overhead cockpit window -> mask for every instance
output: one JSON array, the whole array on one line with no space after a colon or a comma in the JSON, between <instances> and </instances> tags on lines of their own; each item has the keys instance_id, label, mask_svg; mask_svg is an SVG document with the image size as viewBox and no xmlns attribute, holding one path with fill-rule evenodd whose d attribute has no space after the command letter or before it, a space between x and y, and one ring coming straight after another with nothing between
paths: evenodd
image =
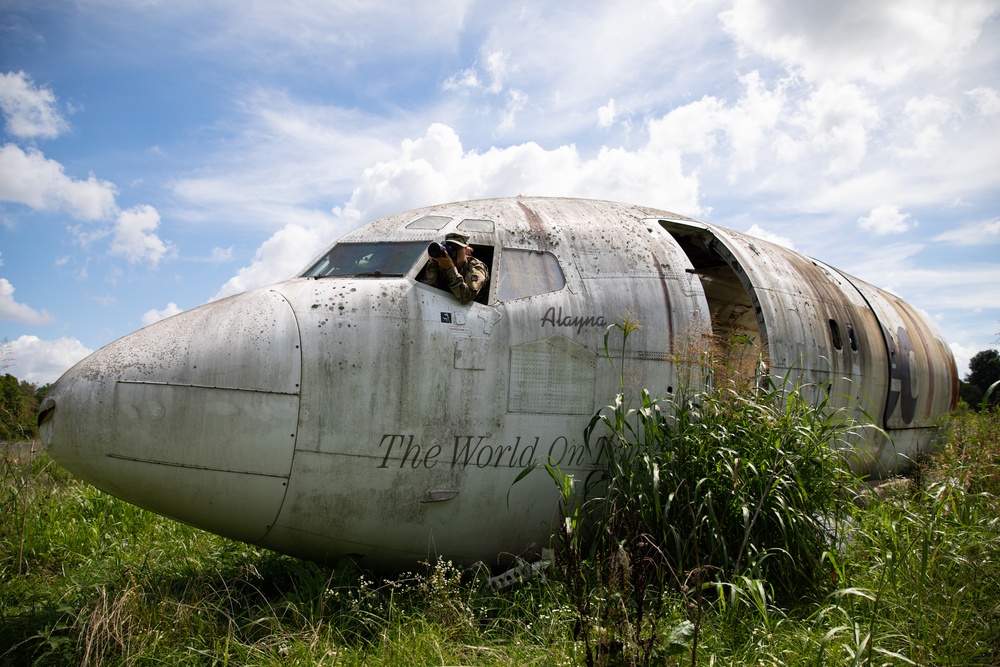
<instances>
[{"instance_id":1,"label":"overhead cockpit window","mask_svg":"<svg viewBox=\"0 0 1000 667\"><path fill-rule=\"evenodd\" d=\"M442 230L453 218L446 216L424 216L406 225L406 229L429 230Z\"/></svg>"},{"instance_id":2,"label":"overhead cockpit window","mask_svg":"<svg viewBox=\"0 0 1000 667\"><path fill-rule=\"evenodd\" d=\"M468 232L479 232L493 234L495 226L494 221L477 219L465 219L456 227L460 230Z\"/></svg>"},{"instance_id":3,"label":"overhead cockpit window","mask_svg":"<svg viewBox=\"0 0 1000 667\"><path fill-rule=\"evenodd\" d=\"M428 243L422 242L366 243L347 243L337 244L315 264L301 275L314 278L343 276L362 277L401 277L406 275L422 258Z\"/></svg>"},{"instance_id":4,"label":"overhead cockpit window","mask_svg":"<svg viewBox=\"0 0 1000 667\"><path fill-rule=\"evenodd\" d=\"M561 290L565 285L565 278L557 259L552 253L539 251L505 248L502 252L497 279L497 299L503 301Z\"/></svg>"}]
</instances>

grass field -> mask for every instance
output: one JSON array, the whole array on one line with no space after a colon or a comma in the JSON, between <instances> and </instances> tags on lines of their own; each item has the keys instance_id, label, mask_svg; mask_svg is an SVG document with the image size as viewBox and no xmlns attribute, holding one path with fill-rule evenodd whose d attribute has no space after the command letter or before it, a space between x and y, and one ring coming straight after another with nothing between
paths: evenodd
<instances>
[{"instance_id":1,"label":"grass field","mask_svg":"<svg viewBox=\"0 0 1000 667\"><path fill-rule=\"evenodd\" d=\"M734 569L724 583L689 577L646 598L646 643L640 652L626 645L632 622L620 590L584 563L500 592L486 589L484 571L460 570L443 561L422 565L412 574L385 580L346 563L327 568L220 538L133 507L76 480L40 452L7 451L0 476L0 665L587 665L1000 665L1000 417L965 413L949 419L942 453L920 465L911 477L889 485L850 515L844 538L817 556L810 586L777 595L773 578Z\"/></svg>"}]
</instances>

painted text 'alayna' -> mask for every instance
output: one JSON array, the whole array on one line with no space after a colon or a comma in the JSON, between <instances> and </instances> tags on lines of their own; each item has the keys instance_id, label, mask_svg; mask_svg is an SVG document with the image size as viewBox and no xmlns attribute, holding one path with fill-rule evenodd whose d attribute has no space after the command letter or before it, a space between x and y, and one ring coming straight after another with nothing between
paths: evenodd
<instances>
[{"instance_id":1,"label":"painted text 'alayna'","mask_svg":"<svg viewBox=\"0 0 1000 667\"><path fill-rule=\"evenodd\" d=\"M579 316L563 315L562 308L549 307L541 319L542 327L548 324L557 327L576 328L578 334L586 327L607 327L607 322L604 316L599 315Z\"/></svg>"}]
</instances>

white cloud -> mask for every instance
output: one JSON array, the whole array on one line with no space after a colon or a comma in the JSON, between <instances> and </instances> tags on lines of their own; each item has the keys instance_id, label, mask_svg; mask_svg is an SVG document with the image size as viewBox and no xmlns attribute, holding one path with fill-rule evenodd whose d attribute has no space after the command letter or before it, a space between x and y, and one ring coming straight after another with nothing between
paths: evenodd
<instances>
[{"instance_id":1,"label":"white cloud","mask_svg":"<svg viewBox=\"0 0 1000 667\"><path fill-rule=\"evenodd\" d=\"M834 264L838 268L881 288L889 290L930 312L949 310L952 318L964 318L976 311L1000 309L1000 291L995 288L1000 282L1000 264L971 261L946 261L934 264L927 263L928 248L925 244L884 242L875 244L852 244L846 261Z\"/></svg>"},{"instance_id":2,"label":"white cloud","mask_svg":"<svg viewBox=\"0 0 1000 667\"><path fill-rule=\"evenodd\" d=\"M5 278L0 278L0 320L12 321L32 325L41 325L53 323L56 319L44 310L39 312L27 305L15 301L14 297L15 287Z\"/></svg>"},{"instance_id":3,"label":"white cloud","mask_svg":"<svg viewBox=\"0 0 1000 667\"><path fill-rule=\"evenodd\" d=\"M931 157L938 153L947 131L956 126L961 117L961 111L950 101L937 95L925 95L907 100L901 124L896 128L897 140L897 149L905 156Z\"/></svg>"},{"instance_id":4,"label":"white cloud","mask_svg":"<svg viewBox=\"0 0 1000 667\"><path fill-rule=\"evenodd\" d=\"M40 385L53 382L68 369L93 351L74 338L63 337L53 340L43 340L35 336L26 335L9 342L7 351L11 365L7 371L19 379Z\"/></svg>"},{"instance_id":5,"label":"white cloud","mask_svg":"<svg viewBox=\"0 0 1000 667\"><path fill-rule=\"evenodd\" d=\"M469 2L465 0L449 0L435 3L430 11L422 4L400 4L392 0L375 0L363 2L316 2L312 0L291 0L277 4L266 0L251 0L247 2L204 3L200 2L159 3L165 12L173 13L178 6L181 22L188 24L200 13L222 28L212 41L216 47L226 51L242 48L257 67L274 67L269 60L277 52L288 58L298 53L336 62L340 68L348 68L355 64L346 57L336 58L331 56L375 50L399 54L419 54L453 44L465 19Z\"/></svg>"},{"instance_id":6,"label":"white cloud","mask_svg":"<svg viewBox=\"0 0 1000 667\"><path fill-rule=\"evenodd\" d=\"M105 308L109 308L117 304L118 302L117 298L111 294L105 294L101 295L94 295L90 297L90 300ZM82 277L86 279L86 276Z\"/></svg>"},{"instance_id":7,"label":"white cloud","mask_svg":"<svg viewBox=\"0 0 1000 667\"><path fill-rule=\"evenodd\" d=\"M375 53L414 58L444 48L454 48L470 4L469 0L442 0L429 6L422 3L399 3L394 0L367 0L363 2L334 2L311 0L286 0L280 3L269 0L170 0L139 0L122 4L114 0L90 0L74 8L78 21L101 30L128 30L130 46L140 39L162 45L165 34L170 35L170 43L178 53L201 53L216 61L226 59L238 62L259 73L306 67L324 72L328 79L344 77L373 59L366 56L359 64L357 53Z\"/></svg>"},{"instance_id":8,"label":"white cloud","mask_svg":"<svg viewBox=\"0 0 1000 667\"><path fill-rule=\"evenodd\" d=\"M746 232L746 234L753 236L790 249L795 250L794 242L790 238L767 231L755 223Z\"/></svg>"},{"instance_id":9,"label":"white cloud","mask_svg":"<svg viewBox=\"0 0 1000 667\"><path fill-rule=\"evenodd\" d=\"M929 124L940 125L955 121L960 115L960 111L947 99L937 95L930 94L911 98L906 102L905 115L916 129Z\"/></svg>"},{"instance_id":10,"label":"white cloud","mask_svg":"<svg viewBox=\"0 0 1000 667\"><path fill-rule=\"evenodd\" d=\"M852 84L835 84L827 82L809 94L808 98L801 105L796 119L806 131L807 141L821 155L828 156L828 171L835 173L852 171L858 168L867 153L869 133L878 123L880 114L876 105L867 97L862 89Z\"/></svg>"},{"instance_id":11,"label":"white cloud","mask_svg":"<svg viewBox=\"0 0 1000 667\"><path fill-rule=\"evenodd\" d=\"M511 74L510 57L500 49L486 54L484 67L489 77L490 83L486 90L491 93L500 93L504 88L507 80Z\"/></svg>"},{"instance_id":12,"label":"white cloud","mask_svg":"<svg viewBox=\"0 0 1000 667\"><path fill-rule=\"evenodd\" d=\"M501 114L501 120L497 127L497 135L503 135L515 128L517 115L521 112L527 103L528 96L520 90L510 90L508 93L508 100L504 109Z\"/></svg>"},{"instance_id":13,"label":"white cloud","mask_svg":"<svg viewBox=\"0 0 1000 667\"><path fill-rule=\"evenodd\" d=\"M909 214L900 212L898 206L885 204L873 209L869 215L858 219L858 226L864 230L871 231L877 235L895 234L904 232L916 225L916 221L911 219Z\"/></svg>"},{"instance_id":14,"label":"white cloud","mask_svg":"<svg viewBox=\"0 0 1000 667\"><path fill-rule=\"evenodd\" d=\"M949 346L955 359L957 371L960 378L964 379L970 372L969 364L972 357L984 349L981 346L973 344L963 344L955 342L950 342Z\"/></svg>"},{"instance_id":15,"label":"white cloud","mask_svg":"<svg viewBox=\"0 0 1000 667\"><path fill-rule=\"evenodd\" d=\"M172 41L150 43L195 67L207 67L234 85L217 88L197 127L176 128L158 156L142 155L157 165L205 165L180 176L145 169L146 189L167 181L174 195L150 201L165 219L132 208L132 227L121 222L113 205L99 231L83 224L80 239L112 246L120 258L154 263L169 254L169 221L182 220L206 235L199 264L153 303L191 303L204 297L179 292L201 283L192 273L226 261L251 238L267 239L252 261L230 264L219 296L287 278L349 227L395 211L448 200L520 194L596 197L653 205L696 216L711 205L719 216L759 235L847 258L860 252L858 239L910 228L920 216L920 227L904 237L923 245L919 259L895 272L886 271L886 235L862 246L879 246L869 275L944 307L956 303L961 286L935 287L946 275L913 274L913 267L958 269L947 245L998 240L989 226L959 228L939 205L961 196L975 209L961 220L990 220L997 212L983 212L996 193L1000 142L1000 102L995 81L997 21L980 37L960 70L953 59L977 39L985 2L942 0L887 0L883 3L758 0L665 1L627 0L572 6L549 2L518 4L447 0L442 6L386 10L389 0L368 3L147 1L111 9L108 0L81 4L83 13L97 7L132 32L142 11L172 16L174 21L143 20ZM253 69L255 81L276 83L241 100L225 100L247 76L219 66ZM982 304L990 283L982 278L967 302ZM73 258L61 289L70 291L71 271L88 269ZM731 6L726 25L736 44L719 29L718 14ZM155 56L140 48L132 61L151 66ZM88 137L78 136L60 155L85 147ZM308 104L273 90L303 91ZM102 149L102 160L123 154L112 145ZM231 56L234 43L248 57L237 64ZM106 268L94 260L90 273L103 276ZM49 210L72 208L50 197ZM57 243L56 221L43 230ZM748 57L741 61L730 57L738 45ZM66 172L87 178L65 158ZM195 144L210 154L183 154ZM86 164L86 154L76 153L72 164ZM23 290L26 279L8 275ZM96 32L91 46L106 44Z\"/></svg>"},{"instance_id":16,"label":"white cloud","mask_svg":"<svg viewBox=\"0 0 1000 667\"><path fill-rule=\"evenodd\" d=\"M466 68L448 77L442 85L443 90L450 90L473 89L480 87L481 84L475 68Z\"/></svg>"},{"instance_id":17,"label":"white cloud","mask_svg":"<svg viewBox=\"0 0 1000 667\"><path fill-rule=\"evenodd\" d=\"M234 249L233 245L226 248L214 247L211 252L211 261L217 263L226 263L232 261Z\"/></svg>"},{"instance_id":18,"label":"white cloud","mask_svg":"<svg viewBox=\"0 0 1000 667\"><path fill-rule=\"evenodd\" d=\"M698 180L682 173L678 151L647 146L636 151L602 148L592 160L583 159L574 146L562 146L547 151L533 142L485 151L465 151L458 136L451 127L441 124L432 124L421 139L403 141L398 157L367 168L344 210L345 218L362 222L395 212L440 202L489 197L540 194L548 196L572 196L642 203L688 214L698 214Z\"/></svg>"},{"instance_id":19,"label":"white cloud","mask_svg":"<svg viewBox=\"0 0 1000 667\"><path fill-rule=\"evenodd\" d=\"M122 212L116 203L117 189L114 184L91 175L85 180L77 180L67 175L62 164L46 157L36 148L26 150L9 142L0 148L0 200L21 204L40 211L64 211L74 218L88 222L105 221L117 216L110 254L124 256L132 263L145 259L155 266L170 248L154 234L160 217L152 206L141 206ZM7 131L20 137L55 137L68 126L54 109L55 97L49 90L34 87L30 79L22 71L15 74L0 74L0 105L7 120ZM96 227L77 225L69 229L79 245L86 247L112 233L104 226Z\"/></svg>"},{"instance_id":20,"label":"white cloud","mask_svg":"<svg viewBox=\"0 0 1000 667\"><path fill-rule=\"evenodd\" d=\"M725 122L723 118L727 105L721 100L712 96L705 96L699 100L673 109L661 118L650 121L649 126L650 145L655 149L676 151L682 154L711 155L714 151L724 130Z\"/></svg>"},{"instance_id":21,"label":"white cloud","mask_svg":"<svg viewBox=\"0 0 1000 667\"><path fill-rule=\"evenodd\" d=\"M237 274L225 283L212 299L218 299L259 287L287 280L305 268L306 264L347 229L338 229L331 219L327 218L310 227L294 224L288 225L275 233L259 247L250 265L240 269Z\"/></svg>"},{"instance_id":22,"label":"white cloud","mask_svg":"<svg viewBox=\"0 0 1000 667\"><path fill-rule=\"evenodd\" d=\"M215 295L215 299L287 279L302 269L309 260L353 226L393 213L441 202L489 197L540 194L548 196L573 196L641 203L687 214L698 214L697 179L683 175L677 151L647 149L631 152L620 149L602 149L594 159L584 160L573 145L547 150L532 142L483 152L465 151L456 132L449 125L432 124L421 138L403 140L394 159L379 162L365 170L348 203L334 210L335 217L320 215L281 228L260 247L250 265L240 269Z\"/></svg>"},{"instance_id":23,"label":"white cloud","mask_svg":"<svg viewBox=\"0 0 1000 667\"><path fill-rule=\"evenodd\" d=\"M967 91L967 95L973 100L977 108L978 113L983 116L992 116L1000 114L1000 94L996 89L986 86L980 86Z\"/></svg>"},{"instance_id":24,"label":"white cloud","mask_svg":"<svg viewBox=\"0 0 1000 667\"><path fill-rule=\"evenodd\" d=\"M54 94L48 89L34 86L31 78L22 71L17 72L0 73L0 109L6 119L6 132L20 138L54 138L68 129L68 125L56 109Z\"/></svg>"},{"instance_id":25,"label":"white cloud","mask_svg":"<svg viewBox=\"0 0 1000 667\"><path fill-rule=\"evenodd\" d=\"M115 186L110 182L99 180L92 175L85 181L75 180L67 176L62 165L56 161L45 158L41 152L31 149L26 152L11 143L0 148L0 200L23 204L38 210L64 210L77 219L92 221L106 219L117 211Z\"/></svg>"},{"instance_id":26,"label":"white cloud","mask_svg":"<svg viewBox=\"0 0 1000 667\"><path fill-rule=\"evenodd\" d=\"M895 83L916 72L949 69L975 43L986 20L996 12L996 4L990 0L886 0L876 3L865 0L840 0L836 2L803 2L799 0L735 0L732 8L719 14L724 28L746 52L757 53L777 61L791 71L800 72L810 81L867 81L882 84Z\"/></svg>"},{"instance_id":27,"label":"white cloud","mask_svg":"<svg viewBox=\"0 0 1000 667\"><path fill-rule=\"evenodd\" d=\"M606 105L603 106L598 109L598 127L603 128L608 128L615 122L616 116L616 110L614 98L611 98Z\"/></svg>"},{"instance_id":28,"label":"white cloud","mask_svg":"<svg viewBox=\"0 0 1000 667\"><path fill-rule=\"evenodd\" d=\"M936 235L933 240L938 242L949 243L961 246L975 246L986 245L1000 242L1000 218L989 221L979 222L951 229Z\"/></svg>"},{"instance_id":29,"label":"white cloud","mask_svg":"<svg viewBox=\"0 0 1000 667\"><path fill-rule=\"evenodd\" d=\"M160 310L152 309L143 314L141 320L142 326L147 326L182 312L184 311L173 302L169 302L164 309Z\"/></svg>"},{"instance_id":30,"label":"white cloud","mask_svg":"<svg viewBox=\"0 0 1000 667\"><path fill-rule=\"evenodd\" d=\"M319 211L329 211L334 193L349 193L366 167L395 153L399 145L387 143L383 137L405 136L406 132L391 122L353 110L302 103L281 92L258 90L243 102L242 126L236 136L226 141L223 149L205 159L212 169L174 180L170 186L179 206L171 210L171 217L189 221L262 229L272 234L290 222L310 227Z\"/></svg>"},{"instance_id":31,"label":"white cloud","mask_svg":"<svg viewBox=\"0 0 1000 667\"><path fill-rule=\"evenodd\" d=\"M463 114L435 115L427 119L449 124L472 143L483 118L501 117L509 98L488 91L492 81L487 62L489 54L504 53L503 92L516 88L533 102L518 117L515 142L536 141L542 144L570 141L564 137L586 133L594 127L594 114L581 111L595 109L614 96L617 108L633 110L640 117L672 104L705 85L708 78L716 82L731 70L727 57L704 56L700 48L717 34L717 14L724 0L678 1L620 0L616 2L587 3L586 11L563 3L471 3L465 25L459 34L460 40L481 39L473 64L465 61L445 83L445 89L462 92L461 99L449 98L445 102L464 102L475 105ZM701 61L695 66L678 66L697 52Z\"/></svg>"},{"instance_id":32,"label":"white cloud","mask_svg":"<svg viewBox=\"0 0 1000 667\"><path fill-rule=\"evenodd\" d=\"M730 183L743 182L745 187L777 190L781 194L796 189L791 185L807 174L812 180L809 190L817 188L816 175L835 178L860 169L869 153L870 134L881 124L879 109L858 86L851 84L826 84L814 89L791 78L779 80L769 87L759 72L753 71L739 78L744 90L732 104L712 96L675 108L660 118L649 122L650 145L677 150L691 158L691 169L701 171L723 167Z\"/></svg>"},{"instance_id":33,"label":"white cloud","mask_svg":"<svg viewBox=\"0 0 1000 667\"><path fill-rule=\"evenodd\" d=\"M753 171L756 167L763 147L767 145L769 131L777 125L786 101L783 86L779 85L773 90L768 90L765 83L756 71L740 78L747 88L735 106L728 110L725 119L725 129L732 152L729 157L731 166L730 175L731 181L739 172Z\"/></svg>"},{"instance_id":34,"label":"white cloud","mask_svg":"<svg viewBox=\"0 0 1000 667\"><path fill-rule=\"evenodd\" d=\"M160 217L154 206L142 205L121 212L118 217L110 250L110 254L124 256L131 264L146 261L155 267L171 248L158 237L155 232L160 222Z\"/></svg>"},{"instance_id":35,"label":"white cloud","mask_svg":"<svg viewBox=\"0 0 1000 667\"><path fill-rule=\"evenodd\" d=\"M707 159L710 165L717 161L725 161L730 182L741 175L755 170L758 161L772 149L774 142L772 134L787 107L783 82L768 90L759 73L755 71L739 78L744 91L733 105L711 96L672 110L664 116L649 123L650 147L655 150L675 150Z\"/></svg>"}]
</instances>

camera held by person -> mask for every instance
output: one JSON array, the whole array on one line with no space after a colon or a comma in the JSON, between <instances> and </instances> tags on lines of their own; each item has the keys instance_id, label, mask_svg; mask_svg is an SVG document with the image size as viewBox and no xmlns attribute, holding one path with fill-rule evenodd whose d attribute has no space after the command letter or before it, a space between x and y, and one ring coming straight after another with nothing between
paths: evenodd
<instances>
[{"instance_id":1,"label":"camera held by person","mask_svg":"<svg viewBox=\"0 0 1000 667\"><path fill-rule=\"evenodd\" d=\"M444 244L434 241L429 244L427 251L429 256L434 259L440 258L446 254L451 258L454 263L458 252L458 246L451 242L446 241Z\"/></svg>"},{"instance_id":2,"label":"camera held by person","mask_svg":"<svg viewBox=\"0 0 1000 667\"><path fill-rule=\"evenodd\" d=\"M484 263L472 256L473 250L468 244L468 236L458 233L448 233L443 242L431 242L427 250L429 258L420 278L422 282L452 292L461 303L465 304L474 300L488 279L488 269Z\"/></svg>"}]
</instances>

